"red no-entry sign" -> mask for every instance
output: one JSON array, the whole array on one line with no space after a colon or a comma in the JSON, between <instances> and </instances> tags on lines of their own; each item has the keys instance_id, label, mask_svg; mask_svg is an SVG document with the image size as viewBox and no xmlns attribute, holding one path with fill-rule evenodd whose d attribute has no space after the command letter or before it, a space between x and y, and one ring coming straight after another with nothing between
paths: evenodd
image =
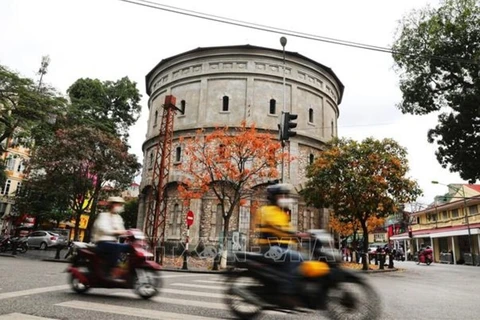
<instances>
[{"instance_id":1,"label":"red no-entry sign","mask_svg":"<svg viewBox=\"0 0 480 320\"><path fill-rule=\"evenodd\" d=\"M194 214L191 210L187 212L186 221L188 227L189 227L193 224L194 220Z\"/></svg>"}]
</instances>

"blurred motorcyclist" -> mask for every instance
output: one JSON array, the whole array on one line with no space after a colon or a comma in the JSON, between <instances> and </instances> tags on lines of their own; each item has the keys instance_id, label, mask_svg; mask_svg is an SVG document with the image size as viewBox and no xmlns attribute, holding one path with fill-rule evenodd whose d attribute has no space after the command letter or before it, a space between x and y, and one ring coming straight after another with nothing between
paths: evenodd
<instances>
[{"instance_id":1,"label":"blurred motorcyclist","mask_svg":"<svg viewBox=\"0 0 480 320\"><path fill-rule=\"evenodd\" d=\"M118 243L117 237L125 233L124 222L120 214L124 211L124 206L125 200L121 197L110 197L107 199L108 205L108 211L100 212L94 224L93 240L97 245L97 253L105 258L106 264L106 276L115 280L115 274L110 274L116 266L121 253L127 253L131 247L127 244Z\"/></svg>"},{"instance_id":2,"label":"blurred motorcyclist","mask_svg":"<svg viewBox=\"0 0 480 320\"><path fill-rule=\"evenodd\" d=\"M304 235L295 232L290 223L290 217L286 212L294 202L292 197L293 189L291 185L282 183L273 185L267 187L267 198L270 204L260 207L256 213L255 231L257 236L257 243L260 247L262 253L268 258L275 259L283 271L286 275L286 279L279 279L281 292L287 304L294 304L295 296L295 280L297 268L303 260L302 256L299 252L289 249L290 244L297 242L299 236Z\"/></svg>"}]
</instances>

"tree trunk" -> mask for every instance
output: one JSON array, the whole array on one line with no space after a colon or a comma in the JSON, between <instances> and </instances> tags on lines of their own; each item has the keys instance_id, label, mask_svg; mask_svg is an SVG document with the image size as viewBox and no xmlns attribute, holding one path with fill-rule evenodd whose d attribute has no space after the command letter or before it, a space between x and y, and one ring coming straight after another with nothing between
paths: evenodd
<instances>
[{"instance_id":1,"label":"tree trunk","mask_svg":"<svg viewBox=\"0 0 480 320\"><path fill-rule=\"evenodd\" d=\"M94 196L92 204L88 222L87 227L85 231L84 242L90 242L91 238L91 233L96 217L96 213L98 205L98 201L100 194L101 187L102 183L100 179L98 179L95 187Z\"/></svg>"},{"instance_id":2,"label":"tree trunk","mask_svg":"<svg viewBox=\"0 0 480 320\"><path fill-rule=\"evenodd\" d=\"M362 224L363 238L363 250L362 261L363 265L362 270L368 270L369 268L368 248L368 230L366 225L366 221L362 221L361 224Z\"/></svg>"},{"instance_id":3,"label":"tree trunk","mask_svg":"<svg viewBox=\"0 0 480 320\"><path fill-rule=\"evenodd\" d=\"M79 241L79 225L81 218L82 211L80 210L75 213L75 218L74 235L74 241Z\"/></svg>"},{"instance_id":4,"label":"tree trunk","mask_svg":"<svg viewBox=\"0 0 480 320\"><path fill-rule=\"evenodd\" d=\"M228 235L229 227L230 215L228 215L224 217L224 221L223 240L223 246L221 254L220 267L220 268L225 269L226 269L227 265L228 249Z\"/></svg>"}]
</instances>

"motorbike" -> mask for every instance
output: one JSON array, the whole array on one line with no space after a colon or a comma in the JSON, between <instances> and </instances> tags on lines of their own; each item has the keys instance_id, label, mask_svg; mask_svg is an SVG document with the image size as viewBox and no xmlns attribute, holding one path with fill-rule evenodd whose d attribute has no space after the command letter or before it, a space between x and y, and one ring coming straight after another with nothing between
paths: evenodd
<instances>
[{"instance_id":1,"label":"motorbike","mask_svg":"<svg viewBox=\"0 0 480 320\"><path fill-rule=\"evenodd\" d=\"M12 237L6 236L1 240L0 241L0 252L13 251L14 244L15 246L16 244L16 251L22 253L24 253L28 251L28 245L27 238L25 237Z\"/></svg>"},{"instance_id":2,"label":"motorbike","mask_svg":"<svg viewBox=\"0 0 480 320\"><path fill-rule=\"evenodd\" d=\"M118 279L112 279L105 276L105 261L97 254L95 245L81 242L72 242L73 250L71 260L71 264L66 271L70 273L70 283L73 290L81 295L86 292L91 288L114 288L133 289L136 294L145 299L148 299L158 294L158 290L161 286L161 281L158 273L162 266L153 261L153 255L148 249L143 232L137 229L129 229L122 240L131 246L129 253L125 254L121 260L120 267L116 269L118 272Z\"/></svg>"},{"instance_id":3,"label":"motorbike","mask_svg":"<svg viewBox=\"0 0 480 320\"><path fill-rule=\"evenodd\" d=\"M427 248L418 252L417 263L417 265L421 263L426 263L424 264L430 265L433 261L433 251L431 248L427 247Z\"/></svg>"},{"instance_id":4,"label":"motorbike","mask_svg":"<svg viewBox=\"0 0 480 320\"><path fill-rule=\"evenodd\" d=\"M280 271L276 262L265 254L249 252L237 252L233 264L236 270L226 273L226 283L225 302L233 313L240 319L253 319L259 317L264 311L271 310L287 313L319 312L324 313L331 319L349 319L370 320L379 319L382 312L380 298L372 286L359 274L341 267L342 257L338 250L334 249L334 240L326 230L309 230L307 239L302 242L302 246L309 251L305 259L300 262L297 276L295 281L296 303L286 306L284 301L278 293L280 281L285 280L285 274Z\"/></svg>"}]
</instances>

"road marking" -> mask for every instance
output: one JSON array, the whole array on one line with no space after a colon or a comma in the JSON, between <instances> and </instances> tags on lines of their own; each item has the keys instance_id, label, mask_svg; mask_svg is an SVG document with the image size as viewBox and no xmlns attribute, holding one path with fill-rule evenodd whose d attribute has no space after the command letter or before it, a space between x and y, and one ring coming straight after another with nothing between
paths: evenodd
<instances>
[{"instance_id":1,"label":"road marking","mask_svg":"<svg viewBox=\"0 0 480 320\"><path fill-rule=\"evenodd\" d=\"M163 275L163 274L158 277L163 278L172 278L189 277L196 277L199 275L190 274L186 274L180 275L182 274L178 275L180 274L174 275Z\"/></svg>"},{"instance_id":2,"label":"road marking","mask_svg":"<svg viewBox=\"0 0 480 320\"><path fill-rule=\"evenodd\" d=\"M83 301L73 300L57 304L55 305L58 306L100 312L123 315L141 317L150 319L173 320L183 320L187 319L192 320L220 320L217 318L205 317L192 315L188 314L184 314L160 311L148 309L144 309L120 306L121 305L114 305L102 304Z\"/></svg>"},{"instance_id":3,"label":"road marking","mask_svg":"<svg viewBox=\"0 0 480 320\"><path fill-rule=\"evenodd\" d=\"M170 298L158 296L150 299L153 301L162 304L172 304L184 306L204 308L220 310L227 311L231 309L224 303L219 303L191 300ZM114 296L118 296L132 298L139 297L132 293L123 292L119 292L114 294ZM289 314L283 313L279 311L265 310L263 314L280 316ZM213 297L212 294L203 292L203 293L194 295L197 296L202 296ZM217 297L223 298L226 296L222 294L218 294ZM167 292L172 290L162 290L162 292ZM188 291L185 295L189 295ZM179 290L173 290L176 291L181 291Z\"/></svg>"},{"instance_id":4,"label":"road marking","mask_svg":"<svg viewBox=\"0 0 480 320\"><path fill-rule=\"evenodd\" d=\"M30 295L48 292L64 290L70 288L70 286L68 285L59 285L57 286L45 287L25 290L12 292L1 293L0 296L0 300Z\"/></svg>"},{"instance_id":5,"label":"road marking","mask_svg":"<svg viewBox=\"0 0 480 320\"><path fill-rule=\"evenodd\" d=\"M225 286L219 286L201 285L192 284L182 283L174 283L169 285L174 286L180 286L194 288L205 289L224 290L225 288Z\"/></svg>"},{"instance_id":6,"label":"road marking","mask_svg":"<svg viewBox=\"0 0 480 320\"><path fill-rule=\"evenodd\" d=\"M162 293L167 293L174 294L191 296L206 297L219 298L223 298L225 294L213 293L209 293L194 291L179 290L175 289L161 288L160 291Z\"/></svg>"},{"instance_id":7,"label":"road marking","mask_svg":"<svg viewBox=\"0 0 480 320\"><path fill-rule=\"evenodd\" d=\"M26 314L18 313L10 313L12 314L0 315L0 320L57 320L52 318L39 317Z\"/></svg>"},{"instance_id":8,"label":"road marking","mask_svg":"<svg viewBox=\"0 0 480 320\"><path fill-rule=\"evenodd\" d=\"M219 303L207 302L195 300L178 299L165 297L157 297L151 298L151 300L160 303L173 304L185 306L198 307L214 309L223 310L229 310L228 306L223 303ZM132 298L139 297L133 293L121 292L114 295L119 296ZM208 294L204 292L202 296L206 296ZM223 299L223 294L222 297Z\"/></svg>"}]
</instances>

